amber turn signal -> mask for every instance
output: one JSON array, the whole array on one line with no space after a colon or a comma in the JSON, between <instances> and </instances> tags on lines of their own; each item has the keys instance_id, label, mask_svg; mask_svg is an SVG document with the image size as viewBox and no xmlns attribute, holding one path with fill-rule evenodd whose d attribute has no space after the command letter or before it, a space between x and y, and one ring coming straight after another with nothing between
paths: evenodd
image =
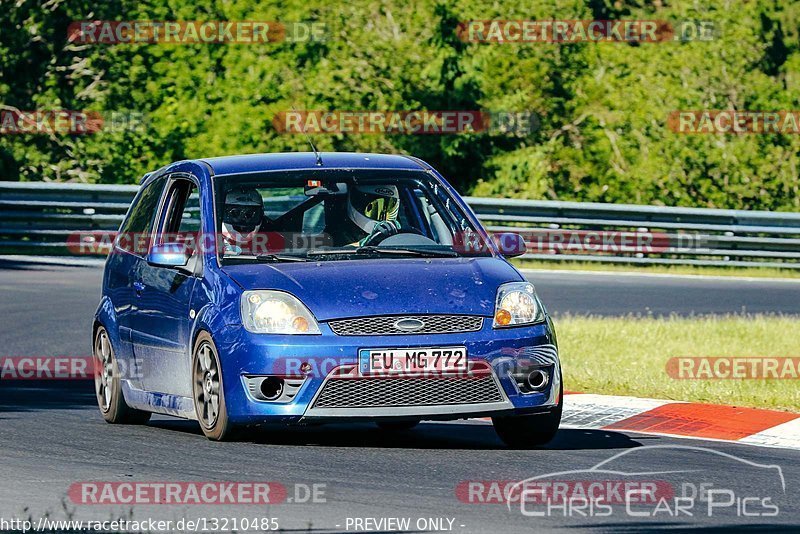
<instances>
[{"instance_id":1,"label":"amber turn signal","mask_svg":"<svg viewBox=\"0 0 800 534\"><path fill-rule=\"evenodd\" d=\"M511 323L512 317L511 313L504 309L498 309L495 315L495 323L502 326L508 325Z\"/></svg>"},{"instance_id":2,"label":"amber turn signal","mask_svg":"<svg viewBox=\"0 0 800 534\"><path fill-rule=\"evenodd\" d=\"M309 328L309 324L307 320L303 317L296 317L293 321L292 325L297 332L307 332Z\"/></svg>"}]
</instances>

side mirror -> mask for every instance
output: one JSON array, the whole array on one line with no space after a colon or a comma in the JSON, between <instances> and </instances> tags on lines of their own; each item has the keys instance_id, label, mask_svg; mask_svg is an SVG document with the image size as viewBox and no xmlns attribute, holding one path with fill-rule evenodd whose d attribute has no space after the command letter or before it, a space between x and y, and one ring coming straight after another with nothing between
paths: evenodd
<instances>
[{"instance_id":1,"label":"side mirror","mask_svg":"<svg viewBox=\"0 0 800 534\"><path fill-rule=\"evenodd\" d=\"M494 235L494 239L501 254L506 257L517 257L525 254L527 250L527 246L523 238L519 234L513 233L500 233Z\"/></svg>"},{"instance_id":2,"label":"side mirror","mask_svg":"<svg viewBox=\"0 0 800 534\"><path fill-rule=\"evenodd\" d=\"M186 243L164 243L153 245L150 249L147 258L147 262L153 266L166 267L185 267L191 255Z\"/></svg>"}]
</instances>

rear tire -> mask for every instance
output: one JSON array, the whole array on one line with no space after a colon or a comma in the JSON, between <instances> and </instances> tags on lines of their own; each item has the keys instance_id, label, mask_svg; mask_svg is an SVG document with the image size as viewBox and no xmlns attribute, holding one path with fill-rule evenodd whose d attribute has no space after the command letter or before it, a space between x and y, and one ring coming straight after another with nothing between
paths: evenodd
<instances>
[{"instance_id":1,"label":"rear tire","mask_svg":"<svg viewBox=\"0 0 800 534\"><path fill-rule=\"evenodd\" d=\"M420 422L420 420L407 420L405 421L385 421L377 422L377 426L382 430L392 432L406 431L411 429L417 426Z\"/></svg>"},{"instance_id":2,"label":"rear tire","mask_svg":"<svg viewBox=\"0 0 800 534\"><path fill-rule=\"evenodd\" d=\"M217 350L211 337L207 332L202 332L198 336L194 346L192 363L193 375L193 396L196 415L205 436L209 439L215 441L223 441L231 439L233 435L234 426L229 420L226 407L221 369Z\"/></svg>"},{"instance_id":3,"label":"rear tire","mask_svg":"<svg viewBox=\"0 0 800 534\"><path fill-rule=\"evenodd\" d=\"M151 413L131 408L125 402L122 392L119 368L107 330L101 326L95 331L94 348L94 376L96 397L101 414L106 422L114 424L145 424L150 420Z\"/></svg>"},{"instance_id":4,"label":"rear tire","mask_svg":"<svg viewBox=\"0 0 800 534\"><path fill-rule=\"evenodd\" d=\"M563 404L563 382L559 394L559 401L556 407L547 412L538 414L502 417L493 417L492 419L495 430L503 442L512 449L529 449L542 446L550 442L555 436L558 430L562 414Z\"/></svg>"}]
</instances>

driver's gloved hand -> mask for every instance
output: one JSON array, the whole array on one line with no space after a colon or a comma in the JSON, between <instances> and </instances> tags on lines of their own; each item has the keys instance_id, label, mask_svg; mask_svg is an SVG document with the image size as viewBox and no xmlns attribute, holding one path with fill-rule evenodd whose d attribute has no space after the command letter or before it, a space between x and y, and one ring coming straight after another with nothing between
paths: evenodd
<instances>
[{"instance_id":1,"label":"driver's gloved hand","mask_svg":"<svg viewBox=\"0 0 800 534\"><path fill-rule=\"evenodd\" d=\"M377 244L389 237L398 233L401 226L398 220L389 220L387 221L380 221L376 223L371 232L370 235L363 239L359 244L362 246Z\"/></svg>"}]
</instances>

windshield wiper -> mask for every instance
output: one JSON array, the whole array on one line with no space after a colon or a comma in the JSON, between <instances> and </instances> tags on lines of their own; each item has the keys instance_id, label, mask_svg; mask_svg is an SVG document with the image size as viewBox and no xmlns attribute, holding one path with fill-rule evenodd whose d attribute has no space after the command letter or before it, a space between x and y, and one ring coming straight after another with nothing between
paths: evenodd
<instances>
[{"instance_id":1,"label":"windshield wiper","mask_svg":"<svg viewBox=\"0 0 800 534\"><path fill-rule=\"evenodd\" d=\"M374 248L375 253L382 254L397 254L410 255L424 257L459 257L458 253L452 250L442 249L414 248L398 247L386 248L362 247L363 248Z\"/></svg>"},{"instance_id":2,"label":"windshield wiper","mask_svg":"<svg viewBox=\"0 0 800 534\"><path fill-rule=\"evenodd\" d=\"M306 254L309 256L342 255L395 255L421 257L459 257L457 252L450 250L423 249L394 247L390 248L381 248L373 246L362 246L353 248L348 247L328 249L312 249Z\"/></svg>"},{"instance_id":3,"label":"windshield wiper","mask_svg":"<svg viewBox=\"0 0 800 534\"><path fill-rule=\"evenodd\" d=\"M274 254L256 255L256 260L260 262L268 262L272 263L283 262L305 262L309 260L303 257L297 256L284 255Z\"/></svg>"}]
</instances>

